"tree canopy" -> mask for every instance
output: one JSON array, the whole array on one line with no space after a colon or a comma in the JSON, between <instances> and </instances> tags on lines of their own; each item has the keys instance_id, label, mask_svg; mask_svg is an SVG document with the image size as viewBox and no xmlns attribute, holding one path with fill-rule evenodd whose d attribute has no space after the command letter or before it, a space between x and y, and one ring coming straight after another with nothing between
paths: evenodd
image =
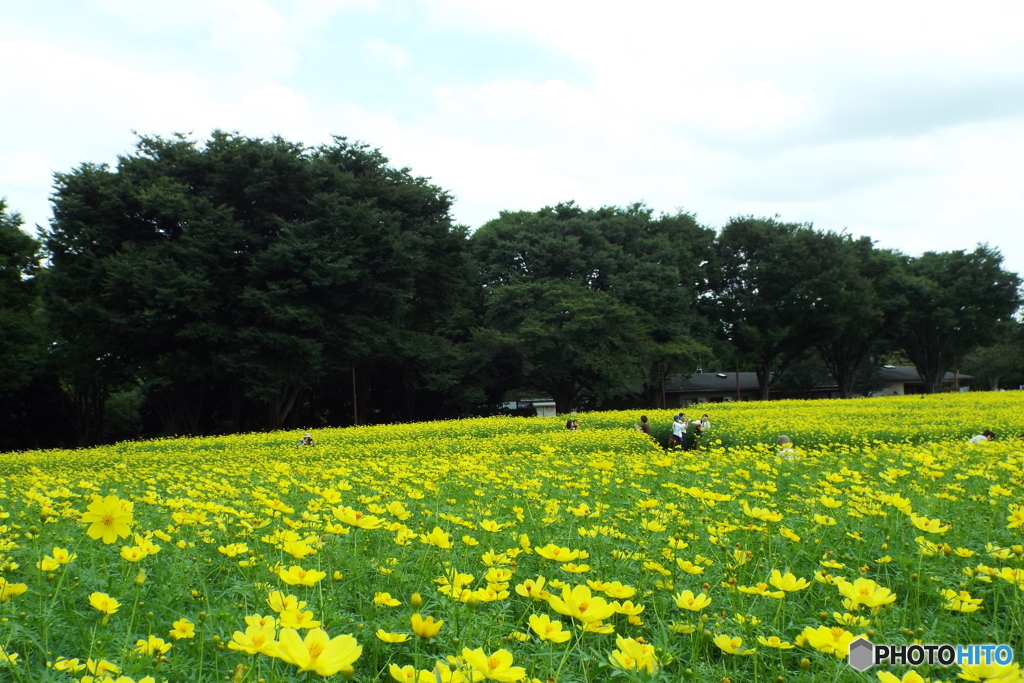
<instances>
[{"instance_id":1,"label":"tree canopy","mask_svg":"<svg viewBox=\"0 0 1024 683\"><path fill-rule=\"evenodd\" d=\"M505 211L473 232L451 220L451 194L407 168L394 168L379 150L339 137L319 147L216 131L206 140L139 136L135 149L112 165L86 163L55 176L52 222L35 239L23 230L20 216L0 205L0 448L94 443L146 435L199 434L426 419L501 411L509 397L552 397L559 413L585 407L661 405L667 377L695 371L754 370L764 399L781 390L802 391L833 379L843 397L866 389L865 379L894 353L914 363L928 391L938 391L946 370L971 369L994 388L1024 378L1019 276L1003 269L1000 252L987 246L915 257L876 247L871 240L771 218L736 216L717 232L688 213L658 214L642 204L587 209L569 201L535 211Z\"/></svg>"}]
</instances>

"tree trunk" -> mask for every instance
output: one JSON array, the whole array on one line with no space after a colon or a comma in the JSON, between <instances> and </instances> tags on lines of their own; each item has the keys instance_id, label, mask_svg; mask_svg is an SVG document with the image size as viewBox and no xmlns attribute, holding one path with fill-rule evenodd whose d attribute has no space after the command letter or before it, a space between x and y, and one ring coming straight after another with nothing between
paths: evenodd
<instances>
[{"instance_id":1,"label":"tree trunk","mask_svg":"<svg viewBox=\"0 0 1024 683\"><path fill-rule=\"evenodd\" d=\"M267 404L268 427L272 430L279 430L293 407L299 395L301 388L297 386L286 386L279 391Z\"/></svg>"},{"instance_id":2,"label":"tree trunk","mask_svg":"<svg viewBox=\"0 0 1024 683\"><path fill-rule=\"evenodd\" d=\"M759 385L759 396L760 400L766 401L770 399L771 373L771 364L763 364L756 367L756 372Z\"/></svg>"},{"instance_id":3,"label":"tree trunk","mask_svg":"<svg viewBox=\"0 0 1024 683\"><path fill-rule=\"evenodd\" d=\"M827 368L837 383L839 397L844 399L852 396L852 385L857 369L867 354L866 347L851 348L841 340L834 340L827 344L819 345L818 350L820 355Z\"/></svg>"},{"instance_id":4,"label":"tree trunk","mask_svg":"<svg viewBox=\"0 0 1024 683\"><path fill-rule=\"evenodd\" d=\"M108 392L107 385L103 382L91 382L83 386L61 382L62 398L60 402L71 425L75 435L75 445L79 448L97 444L103 430L103 413Z\"/></svg>"}]
</instances>

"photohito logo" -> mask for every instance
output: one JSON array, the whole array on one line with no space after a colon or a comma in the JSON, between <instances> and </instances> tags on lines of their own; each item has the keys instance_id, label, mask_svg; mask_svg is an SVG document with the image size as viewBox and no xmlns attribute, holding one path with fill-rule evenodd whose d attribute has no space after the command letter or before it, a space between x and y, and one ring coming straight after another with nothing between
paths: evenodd
<instances>
[{"instance_id":1,"label":"photohito logo","mask_svg":"<svg viewBox=\"0 0 1024 683\"><path fill-rule=\"evenodd\" d=\"M978 665L987 664L1006 665L1014 662L1013 648L1005 644L975 644L969 645L931 644L890 645L874 644L861 636L851 642L847 661L851 667L859 671L865 671L873 666L885 664L918 666L922 664L935 665L947 667L953 665Z\"/></svg>"}]
</instances>

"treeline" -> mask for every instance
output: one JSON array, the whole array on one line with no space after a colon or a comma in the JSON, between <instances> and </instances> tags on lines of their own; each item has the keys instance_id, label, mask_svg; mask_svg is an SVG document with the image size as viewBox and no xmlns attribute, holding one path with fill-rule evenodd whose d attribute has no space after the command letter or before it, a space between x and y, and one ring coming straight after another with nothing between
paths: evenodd
<instances>
[{"instance_id":1,"label":"treeline","mask_svg":"<svg viewBox=\"0 0 1024 683\"><path fill-rule=\"evenodd\" d=\"M587 210L570 203L531 212L504 212L474 232L451 221L451 195L408 170L391 167L379 151L339 138L319 148L217 132L202 144L182 137L141 137L133 154L120 158L115 168L89 163L55 177L52 223L34 239L20 229L21 218L0 202L0 449L82 445L130 438L419 420L495 412L510 394L550 394L559 409L658 405L665 376L704 370L756 369L764 397L774 387L818 381L829 372L847 397L875 363L902 356L917 367L929 391L936 391L946 370L976 367L989 383L1024 382L1024 334L1014 316L1021 302L1019 277L1003 269L999 251L988 247L914 257L874 247L871 240L766 218L738 217L716 232L686 213L657 215L642 205Z\"/></svg>"}]
</instances>

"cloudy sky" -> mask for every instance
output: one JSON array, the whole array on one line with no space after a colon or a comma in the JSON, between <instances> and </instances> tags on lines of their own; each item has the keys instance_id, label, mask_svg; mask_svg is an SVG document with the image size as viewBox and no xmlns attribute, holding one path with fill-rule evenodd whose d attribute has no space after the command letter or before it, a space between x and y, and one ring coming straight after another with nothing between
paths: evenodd
<instances>
[{"instance_id":1,"label":"cloudy sky","mask_svg":"<svg viewBox=\"0 0 1024 683\"><path fill-rule=\"evenodd\" d=\"M915 254L930 250L972 249L980 242L1001 248L1008 268L1024 274L1024 3L1016 2L762 2L600 2L448 0L37 0L0 3L0 195L32 225L47 223L52 175L87 161L112 163L134 146L134 132L165 135L183 131L201 139L217 128L316 144L338 134L379 146L394 164L409 166L455 195L455 219L475 228L504 210L530 209L572 199L586 207L642 201L660 212L690 211L707 226L720 227L733 215L765 215L873 237L881 245Z\"/></svg>"}]
</instances>

